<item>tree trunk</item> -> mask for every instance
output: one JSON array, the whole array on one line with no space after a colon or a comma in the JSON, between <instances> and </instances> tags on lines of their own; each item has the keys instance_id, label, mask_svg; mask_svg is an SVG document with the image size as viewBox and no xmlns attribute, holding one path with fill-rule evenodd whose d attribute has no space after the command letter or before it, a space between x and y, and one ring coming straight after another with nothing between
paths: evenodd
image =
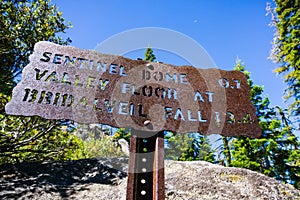
<instances>
[{"instance_id":1,"label":"tree trunk","mask_svg":"<svg viewBox=\"0 0 300 200\"><path fill-rule=\"evenodd\" d=\"M230 151L228 138L224 136L222 136L222 139L224 147L224 153L226 161L225 165L226 167L230 167L231 165L231 155Z\"/></svg>"}]
</instances>

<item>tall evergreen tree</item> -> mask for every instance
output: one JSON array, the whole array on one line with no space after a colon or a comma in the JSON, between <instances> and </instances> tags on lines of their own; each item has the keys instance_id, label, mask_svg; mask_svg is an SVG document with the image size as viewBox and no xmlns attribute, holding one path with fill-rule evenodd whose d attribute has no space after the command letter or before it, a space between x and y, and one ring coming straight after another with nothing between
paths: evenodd
<instances>
[{"instance_id":1,"label":"tall evergreen tree","mask_svg":"<svg viewBox=\"0 0 300 200\"><path fill-rule=\"evenodd\" d=\"M8 116L5 112L4 107L10 98L13 88L19 80L23 68L28 64L30 55L36 42L46 40L62 44L68 44L70 40L65 41L56 35L65 31L70 25L66 24L62 15L52 3L48 0L27 0L19 1L15 0L11 1L0 1L0 82L0 163L7 162L35 161L40 160L75 158L76 150L81 145L77 138L69 134L69 129L61 125L68 125L64 121L45 120L38 117L26 117Z\"/></svg>"},{"instance_id":2,"label":"tall evergreen tree","mask_svg":"<svg viewBox=\"0 0 300 200\"><path fill-rule=\"evenodd\" d=\"M262 130L262 136L257 139L252 139L248 137L242 136L235 138L232 143L232 166L247 168L275 178L281 181L293 184L299 188L300 180L300 164L299 166L300 154L298 148L300 144L296 136L292 132L291 126L282 119L276 110L277 108L270 107L270 102L268 98L262 98L263 91L263 87L254 84L250 77L250 73L245 70L245 68L239 60L234 70L242 71L247 76L249 85L251 89L250 96L252 102L256 108L256 113L259 120L259 124Z\"/></svg>"},{"instance_id":3,"label":"tall evergreen tree","mask_svg":"<svg viewBox=\"0 0 300 200\"><path fill-rule=\"evenodd\" d=\"M196 157L195 155L195 160L201 160L209 162L214 163L216 162L215 155L215 151L213 150L212 149L209 139L207 136L201 135L198 133L194 135L193 148L195 151Z\"/></svg>"},{"instance_id":4,"label":"tall evergreen tree","mask_svg":"<svg viewBox=\"0 0 300 200\"><path fill-rule=\"evenodd\" d=\"M145 56L144 60L151 62L154 62L156 58L156 56L155 56L151 47L148 47L145 52Z\"/></svg>"},{"instance_id":5,"label":"tall evergreen tree","mask_svg":"<svg viewBox=\"0 0 300 200\"><path fill-rule=\"evenodd\" d=\"M292 102L289 109L289 113L298 116L300 115L300 51L300 0L273 0L276 4L276 8L274 9L271 8L270 3L267 7L268 11L272 16L272 24L276 31L274 38L273 48L271 53L271 57L274 61L281 65L274 71L280 74L284 74L284 80L287 84L285 99L292 99Z\"/></svg>"},{"instance_id":6,"label":"tall evergreen tree","mask_svg":"<svg viewBox=\"0 0 300 200\"><path fill-rule=\"evenodd\" d=\"M63 32L71 26L65 23L62 13L57 10L56 6L52 4L49 0L44 1L40 0L29 0L19 1L15 0L9 1L5 0L0 2L0 67L0 93L7 95L11 94L12 89L20 78L22 70L28 63L29 56L32 52L35 43L41 41L46 40L61 44L67 44L69 40L65 41L56 34Z\"/></svg>"},{"instance_id":7,"label":"tall evergreen tree","mask_svg":"<svg viewBox=\"0 0 300 200\"><path fill-rule=\"evenodd\" d=\"M175 134L169 132L165 134L165 139L167 143L167 146L165 152L165 158L168 159L182 161L188 161L201 160L209 162L215 162L215 159L214 152L211 148L208 137L202 135L198 133L180 134Z\"/></svg>"}]
</instances>

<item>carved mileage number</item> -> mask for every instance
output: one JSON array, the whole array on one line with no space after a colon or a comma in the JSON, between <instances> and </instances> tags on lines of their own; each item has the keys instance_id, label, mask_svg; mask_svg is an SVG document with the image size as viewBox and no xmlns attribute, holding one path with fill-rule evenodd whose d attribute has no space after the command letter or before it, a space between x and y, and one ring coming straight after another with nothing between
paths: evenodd
<instances>
[{"instance_id":1,"label":"carved mileage number","mask_svg":"<svg viewBox=\"0 0 300 200\"><path fill-rule=\"evenodd\" d=\"M233 84L230 84L228 80L225 78L220 78L218 82L219 82L219 85L225 88L229 88L233 89L237 88L235 89L239 89L241 88L240 81L235 79L233 79Z\"/></svg>"}]
</instances>

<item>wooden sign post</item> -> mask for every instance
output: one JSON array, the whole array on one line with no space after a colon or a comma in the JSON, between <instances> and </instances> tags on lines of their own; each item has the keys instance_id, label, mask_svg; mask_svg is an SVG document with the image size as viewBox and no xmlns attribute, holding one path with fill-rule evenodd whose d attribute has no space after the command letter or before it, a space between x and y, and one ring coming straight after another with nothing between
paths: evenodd
<instances>
[{"instance_id":1,"label":"wooden sign post","mask_svg":"<svg viewBox=\"0 0 300 200\"><path fill-rule=\"evenodd\" d=\"M30 63L24 68L21 82L14 88L12 99L6 106L6 114L30 116L37 115L47 119L69 119L81 123L99 123L117 127L130 127L134 130L131 139L127 199L163 199L164 195L163 137L162 131L166 130L178 133L198 132L204 135L213 134L221 134L226 136L245 135L251 137L259 137L261 133L255 113L255 107L251 104L249 95L250 91L246 77L243 73L236 71L227 71L216 69L200 69L189 66L176 66L160 63L150 63L145 61L128 59L120 56L103 54L89 50L82 50L68 46L62 46L47 42L38 42L34 48L34 52L30 57Z\"/></svg>"}]
</instances>

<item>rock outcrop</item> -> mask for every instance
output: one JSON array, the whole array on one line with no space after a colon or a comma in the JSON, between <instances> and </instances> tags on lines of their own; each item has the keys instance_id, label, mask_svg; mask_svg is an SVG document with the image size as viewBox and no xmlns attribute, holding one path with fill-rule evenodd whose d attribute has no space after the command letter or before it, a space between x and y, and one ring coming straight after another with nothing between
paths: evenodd
<instances>
[{"instance_id":1,"label":"rock outcrop","mask_svg":"<svg viewBox=\"0 0 300 200\"><path fill-rule=\"evenodd\" d=\"M0 166L0 199L36 199L40 200L65 199L79 199L87 200L91 199L116 200L123 200L126 196L126 186L127 182L126 173L128 160L125 158L116 158L112 159L89 159L74 161L55 162L45 163L25 163L17 165L4 165ZM277 200L281 199L300 200L300 191L288 184L282 184L276 180L255 172L249 170L237 168L228 168L201 161L187 162L165 161L165 175L166 199L170 200L174 199L178 200L183 199L195 200L200 199L241 200L239 199L260 200Z\"/></svg>"},{"instance_id":2,"label":"rock outcrop","mask_svg":"<svg viewBox=\"0 0 300 200\"><path fill-rule=\"evenodd\" d=\"M290 200L300 199L300 192L290 185L288 184L282 184L274 179L258 173L249 170L238 168L228 168L201 161L197 161L195 162L166 162L166 199L205 199L236 200L247 199L252 200L267 200L292 199Z\"/></svg>"}]
</instances>

